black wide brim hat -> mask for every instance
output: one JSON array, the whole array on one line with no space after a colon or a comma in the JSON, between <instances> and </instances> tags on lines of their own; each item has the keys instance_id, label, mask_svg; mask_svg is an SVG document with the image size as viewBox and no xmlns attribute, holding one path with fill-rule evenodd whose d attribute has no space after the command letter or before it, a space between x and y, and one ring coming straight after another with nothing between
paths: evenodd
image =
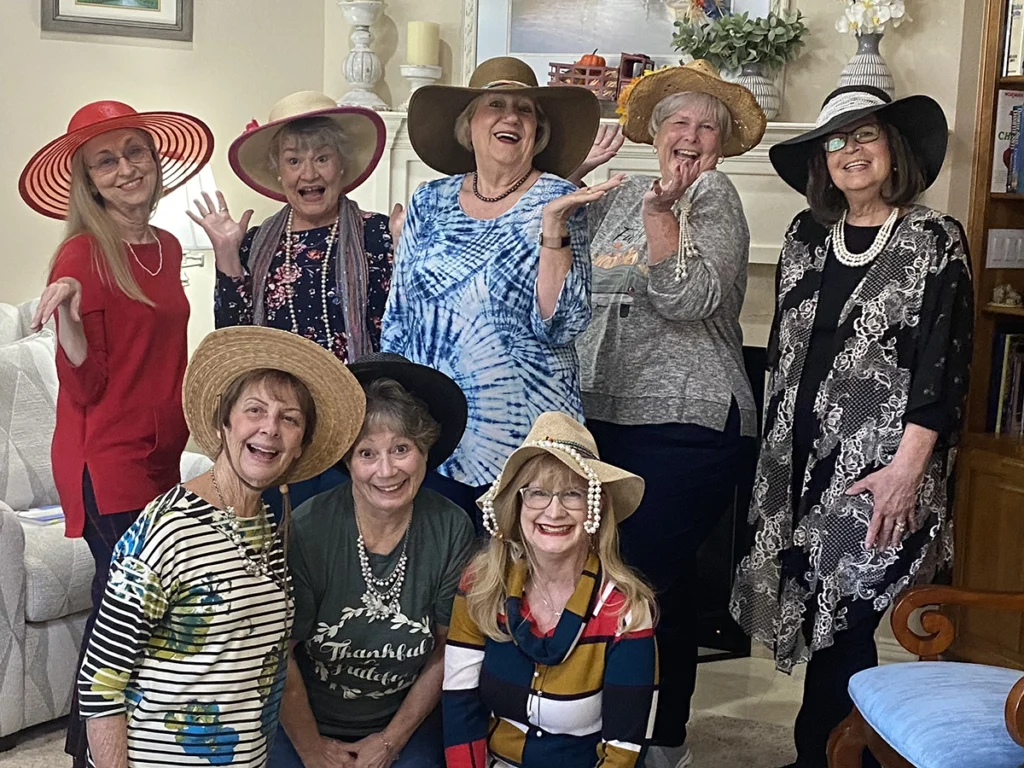
<instances>
[{"instance_id":1,"label":"black wide brim hat","mask_svg":"<svg viewBox=\"0 0 1024 768\"><path fill-rule=\"evenodd\" d=\"M425 404L432 418L440 424L441 434L427 455L427 470L432 471L441 465L455 450L461 440L467 423L468 407L465 395L456 382L442 372L424 365L414 363L400 355L388 353L373 353L362 356L347 367L362 386L379 379L392 379Z\"/></svg>"},{"instance_id":2,"label":"black wide brim hat","mask_svg":"<svg viewBox=\"0 0 1024 768\"><path fill-rule=\"evenodd\" d=\"M807 187L810 161L815 151L823 151L822 143L826 137L863 118L874 115L881 121L894 126L906 139L921 166L927 187L931 186L938 176L945 158L948 141L948 124L941 106L933 98L923 95L915 95L893 101L883 90L868 86L845 86L834 91L825 99L814 130L772 146L769 152L770 161L777 173L791 187L805 196Z\"/></svg>"}]
</instances>

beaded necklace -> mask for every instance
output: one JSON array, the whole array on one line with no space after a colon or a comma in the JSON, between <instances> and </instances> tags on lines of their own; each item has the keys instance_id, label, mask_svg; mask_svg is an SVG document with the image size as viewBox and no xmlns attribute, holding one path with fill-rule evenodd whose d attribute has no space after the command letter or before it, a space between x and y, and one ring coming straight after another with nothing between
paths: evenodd
<instances>
[{"instance_id":1,"label":"beaded necklace","mask_svg":"<svg viewBox=\"0 0 1024 768\"><path fill-rule=\"evenodd\" d=\"M358 532L357 549L362 575L367 588L360 600L373 616L384 618L390 615L397 615L402 612L399 601L404 583L408 560L408 545L409 537L408 526L404 535L404 542L400 557L391 573L381 578L377 578L373 574L357 513L355 517Z\"/></svg>"},{"instance_id":2,"label":"beaded necklace","mask_svg":"<svg viewBox=\"0 0 1024 768\"><path fill-rule=\"evenodd\" d=\"M257 560L252 557L246 544L245 537L234 511L233 507L226 505L224 498L219 488L214 470L212 467L209 472L214 490L218 498L221 509L216 510L218 521L226 525L226 533L229 539L235 546L242 561L245 571L252 576L274 576L270 563L270 555L276 536L269 540L265 537L263 546L257 554ZM263 521L266 525L266 505L262 509L264 517Z\"/></svg>"},{"instance_id":3,"label":"beaded necklace","mask_svg":"<svg viewBox=\"0 0 1024 768\"><path fill-rule=\"evenodd\" d=\"M872 262L886 246L897 221L899 209L894 207L890 214L877 233L870 247L865 252L858 254L852 254L847 248L845 238L845 226L848 212L844 211L840 219L832 228L832 244L837 260L844 265L850 267L860 267Z\"/></svg>"},{"instance_id":4,"label":"beaded necklace","mask_svg":"<svg viewBox=\"0 0 1024 768\"><path fill-rule=\"evenodd\" d=\"M475 197L484 202L491 203L497 202L505 198L510 195L522 186L533 172L532 166L527 173L504 192L494 197L487 197L480 193L478 185L478 173L474 170L472 181L472 190Z\"/></svg>"},{"instance_id":5,"label":"beaded necklace","mask_svg":"<svg viewBox=\"0 0 1024 768\"><path fill-rule=\"evenodd\" d=\"M339 227L339 218L336 218L330 229L328 236L325 254L321 262L321 275L320 284L322 303L322 320L325 327L326 343L329 350L332 343L332 336L328 306L328 293L327 284L330 260L334 245L337 239ZM293 251L293 211L289 209L285 233L284 258L286 268L296 268ZM293 333L299 334L299 326L294 305L294 290L287 292L287 301L292 325L291 329Z\"/></svg>"}]
</instances>

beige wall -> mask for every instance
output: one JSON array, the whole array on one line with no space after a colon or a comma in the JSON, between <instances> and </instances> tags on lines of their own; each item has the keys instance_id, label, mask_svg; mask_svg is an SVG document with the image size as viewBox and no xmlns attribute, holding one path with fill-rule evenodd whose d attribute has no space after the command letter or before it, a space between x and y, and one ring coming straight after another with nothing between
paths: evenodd
<instances>
[{"instance_id":1,"label":"beige wall","mask_svg":"<svg viewBox=\"0 0 1024 768\"><path fill-rule=\"evenodd\" d=\"M62 133L75 109L87 102L104 98L124 101L139 109L174 109L193 113L210 123L217 141L213 162L214 174L237 211L249 206L264 214L271 210L266 201L239 183L227 165L226 147L252 117L264 122L270 107L281 96L300 89L322 89L324 53L324 0L196 0L195 31L192 44L87 35L68 35L40 32L38 0L6 1L0 33L0 130L5 142L0 157L0 229L6 236L0 255L0 301L19 302L37 295L45 281L46 265L60 237L61 224L34 213L19 198L16 182L25 163L46 141Z\"/></svg>"}]
</instances>

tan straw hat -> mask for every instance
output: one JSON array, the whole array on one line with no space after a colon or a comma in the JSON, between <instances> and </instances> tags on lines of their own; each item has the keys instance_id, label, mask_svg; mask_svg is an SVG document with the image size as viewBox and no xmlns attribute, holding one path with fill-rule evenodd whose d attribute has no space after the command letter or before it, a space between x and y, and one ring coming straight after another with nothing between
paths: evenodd
<instances>
[{"instance_id":1,"label":"tan straw hat","mask_svg":"<svg viewBox=\"0 0 1024 768\"><path fill-rule=\"evenodd\" d=\"M365 413L365 396L358 381L335 356L314 342L287 331L259 326L238 326L216 330L205 337L192 355L183 383L183 402L185 418L193 438L205 454L215 459L221 450L220 431L216 423L222 394L239 376L257 369L274 369L294 375L309 389L316 407L316 427L310 443L279 483L297 482L316 476L338 462L352 445L362 426Z\"/></svg>"},{"instance_id":2,"label":"tan straw hat","mask_svg":"<svg viewBox=\"0 0 1024 768\"><path fill-rule=\"evenodd\" d=\"M228 152L230 165L242 181L261 194L282 202L286 200L279 176L270 163L269 151L272 140L283 127L294 120L317 117L327 117L337 123L347 138L350 148L344 160L342 195L357 187L370 176L382 157L385 143L386 129L381 117L373 110L351 106L339 107L329 96L313 91L300 91L284 97L271 110L268 122L261 126L254 119L246 128L244 133L233 141Z\"/></svg>"},{"instance_id":3,"label":"tan straw hat","mask_svg":"<svg viewBox=\"0 0 1024 768\"><path fill-rule=\"evenodd\" d=\"M476 166L474 154L459 144L455 137L456 119L470 103L481 94L491 91L525 95L535 100L550 121L551 133L547 147L534 158L534 168L564 177L576 170L590 151L600 120L600 105L595 95L587 89L577 86L539 87L535 73L529 65L514 57L496 57L480 63L471 77L468 87L432 85L418 88L411 98L408 111L408 127L410 140L416 153L428 166L444 174L451 175L472 172Z\"/></svg>"},{"instance_id":4,"label":"tan straw hat","mask_svg":"<svg viewBox=\"0 0 1024 768\"><path fill-rule=\"evenodd\" d=\"M633 142L653 144L649 128L653 112L657 104L666 97L677 93L690 92L706 93L719 99L727 107L733 122L732 136L723 146L723 156L728 157L740 155L750 150L760 142L766 129L767 119L752 93L744 86L722 80L714 66L700 58L685 65L658 69L634 80L620 93L619 102L624 135Z\"/></svg>"},{"instance_id":5,"label":"tan straw hat","mask_svg":"<svg viewBox=\"0 0 1024 768\"><path fill-rule=\"evenodd\" d=\"M595 483L601 494L608 494L612 501L616 522L621 522L635 511L643 496L645 481L640 477L617 467L600 461L595 440L584 426L566 414L558 412L545 412L538 417L521 447L515 450L506 461L501 473L492 486L477 502L484 513L484 524L494 535L493 501L506 493L515 491L508 485L526 461L543 453L552 455L581 477L588 480L592 499ZM594 533L599 525L599 516L595 522L592 508L588 513L587 533Z\"/></svg>"}]
</instances>

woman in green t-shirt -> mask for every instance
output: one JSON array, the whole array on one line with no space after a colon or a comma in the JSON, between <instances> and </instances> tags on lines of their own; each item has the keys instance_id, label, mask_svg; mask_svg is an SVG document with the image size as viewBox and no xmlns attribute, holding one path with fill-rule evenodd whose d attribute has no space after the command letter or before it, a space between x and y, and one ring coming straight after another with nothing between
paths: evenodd
<instances>
[{"instance_id":1,"label":"woman in green t-shirt","mask_svg":"<svg viewBox=\"0 0 1024 768\"><path fill-rule=\"evenodd\" d=\"M473 526L462 508L421 485L425 475L450 455L461 438L466 422L466 399L456 384L440 372L388 353L365 356L349 367L366 392L367 408L362 431L344 460L352 480L304 503L295 511L290 540L289 559L296 611L279 734L271 758L270 768L315 768L352 765L439 768L445 765L439 707L445 643L455 592L473 541Z\"/></svg>"}]
</instances>

